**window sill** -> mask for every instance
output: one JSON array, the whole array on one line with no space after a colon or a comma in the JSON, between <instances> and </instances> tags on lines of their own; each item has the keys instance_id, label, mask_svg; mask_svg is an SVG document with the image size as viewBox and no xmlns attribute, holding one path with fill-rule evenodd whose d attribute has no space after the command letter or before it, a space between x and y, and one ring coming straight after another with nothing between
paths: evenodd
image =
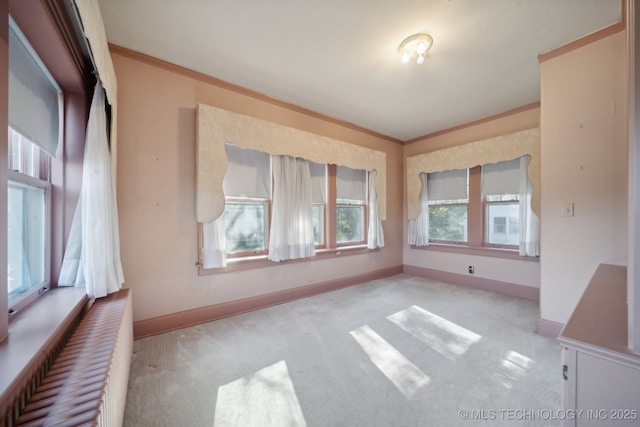
<instances>
[{"instance_id":1,"label":"window sill","mask_svg":"<svg viewBox=\"0 0 640 427\"><path fill-rule=\"evenodd\" d=\"M432 243L428 246L421 246L411 245L410 248L413 249L460 254L469 255L491 257L518 260L535 262L539 262L539 257L526 256L522 256L515 250L501 248L483 247L473 247L457 244Z\"/></svg>"},{"instance_id":2,"label":"window sill","mask_svg":"<svg viewBox=\"0 0 640 427\"><path fill-rule=\"evenodd\" d=\"M56 288L47 292L36 300L31 306L12 317L9 322L9 336L0 343L0 364L2 368L0 372L0 417L10 407L49 355L51 351L82 311L88 301L85 288Z\"/></svg>"},{"instance_id":3,"label":"window sill","mask_svg":"<svg viewBox=\"0 0 640 427\"><path fill-rule=\"evenodd\" d=\"M335 258L337 257L364 254L378 251L380 249L370 249L365 245L355 245L353 246L341 246L337 248L325 249L317 249L314 257L288 260L277 262L271 261L267 259L267 255L252 256L239 258L231 258L227 259L227 266L223 268L204 268L199 263L198 270L198 276L226 273L230 272L254 269L287 264L305 262L310 262L318 260Z\"/></svg>"}]
</instances>

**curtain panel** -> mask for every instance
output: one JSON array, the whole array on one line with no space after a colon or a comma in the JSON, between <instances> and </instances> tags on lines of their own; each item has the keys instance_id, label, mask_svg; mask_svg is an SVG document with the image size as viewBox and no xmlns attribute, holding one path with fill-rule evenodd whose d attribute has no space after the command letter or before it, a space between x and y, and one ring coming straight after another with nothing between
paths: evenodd
<instances>
[{"instance_id":1,"label":"curtain panel","mask_svg":"<svg viewBox=\"0 0 640 427\"><path fill-rule=\"evenodd\" d=\"M119 228L115 186L112 170L107 131L105 104L105 93L99 80L95 87L87 126L81 191L63 261L59 282L60 286L85 286L89 297L103 297L120 289L124 280L120 256Z\"/></svg>"},{"instance_id":2,"label":"curtain panel","mask_svg":"<svg viewBox=\"0 0 640 427\"><path fill-rule=\"evenodd\" d=\"M281 156L273 155L272 160L273 188L273 200L269 244L268 259L277 262L290 259L306 258L315 255L313 229L312 192L311 177L309 163L305 160L288 156Z\"/></svg>"},{"instance_id":3,"label":"curtain panel","mask_svg":"<svg viewBox=\"0 0 640 427\"><path fill-rule=\"evenodd\" d=\"M384 247L384 235L381 221L378 214L378 208L376 188L375 184L377 176L377 171L374 170L369 172L368 189L369 187L369 215L367 241L367 247L370 249L375 249L380 247Z\"/></svg>"},{"instance_id":4,"label":"curtain panel","mask_svg":"<svg viewBox=\"0 0 640 427\"><path fill-rule=\"evenodd\" d=\"M527 173L530 161L530 156L523 156L519 159L520 165L519 169L520 177L520 199L519 206L520 212L519 216L520 220L519 239L519 254L523 256L539 256L539 230L540 226L538 217L531 208L533 189Z\"/></svg>"},{"instance_id":5,"label":"curtain panel","mask_svg":"<svg viewBox=\"0 0 640 427\"><path fill-rule=\"evenodd\" d=\"M420 212L416 218L409 220L408 227L408 241L409 245L422 246L429 246L429 206L428 202L429 198L428 189L428 174L424 172L419 174L421 182L421 190L419 199L420 203Z\"/></svg>"}]
</instances>

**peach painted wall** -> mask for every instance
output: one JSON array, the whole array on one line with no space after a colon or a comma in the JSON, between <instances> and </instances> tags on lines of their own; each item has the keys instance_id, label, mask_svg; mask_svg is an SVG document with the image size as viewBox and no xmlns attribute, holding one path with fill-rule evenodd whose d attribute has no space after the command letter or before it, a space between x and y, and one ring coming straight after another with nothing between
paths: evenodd
<instances>
[{"instance_id":1,"label":"peach painted wall","mask_svg":"<svg viewBox=\"0 0 640 427\"><path fill-rule=\"evenodd\" d=\"M402 222L403 214L402 145L225 89L165 68L151 65L115 48L112 55L118 81L119 114L118 131L118 196L122 257L126 286L133 291L134 322L201 307L222 303L402 265ZM204 103L363 146L387 152L387 220L383 222L386 246L377 252L318 261L279 265L266 268L205 276L197 276L197 226L195 218L195 109L198 103Z\"/></svg>"},{"instance_id":2,"label":"peach painted wall","mask_svg":"<svg viewBox=\"0 0 640 427\"><path fill-rule=\"evenodd\" d=\"M407 243L405 219L403 232L404 240L403 250L404 264L458 274L468 274L467 267L472 264L475 268L475 277L539 288L540 278L539 262L496 258L483 256L449 253L420 249L411 249ZM418 141L405 146L404 158L415 155L494 137L536 127L539 125L540 108L535 107L519 112L436 135Z\"/></svg>"},{"instance_id":3,"label":"peach painted wall","mask_svg":"<svg viewBox=\"0 0 640 427\"><path fill-rule=\"evenodd\" d=\"M627 105L626 89L625 32L620 32L542 63L541 68L542 87L541 98L541 210L542 214L541 251L541 319L565 324L599 263L626 265L627 249L627 142L626 129ZM573 203L575 216L561 217L561 203Z\"/></svg>"}]
</instances>

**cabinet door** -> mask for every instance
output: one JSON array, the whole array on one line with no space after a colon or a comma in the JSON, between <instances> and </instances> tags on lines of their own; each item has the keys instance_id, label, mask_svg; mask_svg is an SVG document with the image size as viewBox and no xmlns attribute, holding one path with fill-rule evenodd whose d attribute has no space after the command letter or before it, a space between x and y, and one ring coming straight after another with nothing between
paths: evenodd
<instances>
[{"instance_id":1,"label":"cabinet door","mask_svg":"<svg viewBox=\"0 0 640 427\"><path fill-rule=\"evenodd\" d=\"M627 365L579 351L576 354L575 398L576 420L576 426L596 426L600 427L611 426L619 427L624 426L640 426L640 368Z\"/></svg>"}]
</instances>

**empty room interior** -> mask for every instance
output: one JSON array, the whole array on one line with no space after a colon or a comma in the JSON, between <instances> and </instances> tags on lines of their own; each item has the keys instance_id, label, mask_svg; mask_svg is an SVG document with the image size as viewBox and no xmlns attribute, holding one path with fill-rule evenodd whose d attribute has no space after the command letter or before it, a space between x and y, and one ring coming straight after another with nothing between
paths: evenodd
<instances>
[{"instance_id":1,"label":"empty room interior","mask_svg":"<svg viewBox=\"0 0 640 427\"><path fill-rule=\"evenodd\" d=\"M9 315L0 318L0 427L48 425L207 426L639 425L640 421L640 299L640 219L639 65L640 8L635 0L469 0L308 2L95 0L0 0L0 57L3 61L0 118L9 131L1 140L0 228L5 244L0 247L1 305Z\"/></svg>"}]
</instances>

